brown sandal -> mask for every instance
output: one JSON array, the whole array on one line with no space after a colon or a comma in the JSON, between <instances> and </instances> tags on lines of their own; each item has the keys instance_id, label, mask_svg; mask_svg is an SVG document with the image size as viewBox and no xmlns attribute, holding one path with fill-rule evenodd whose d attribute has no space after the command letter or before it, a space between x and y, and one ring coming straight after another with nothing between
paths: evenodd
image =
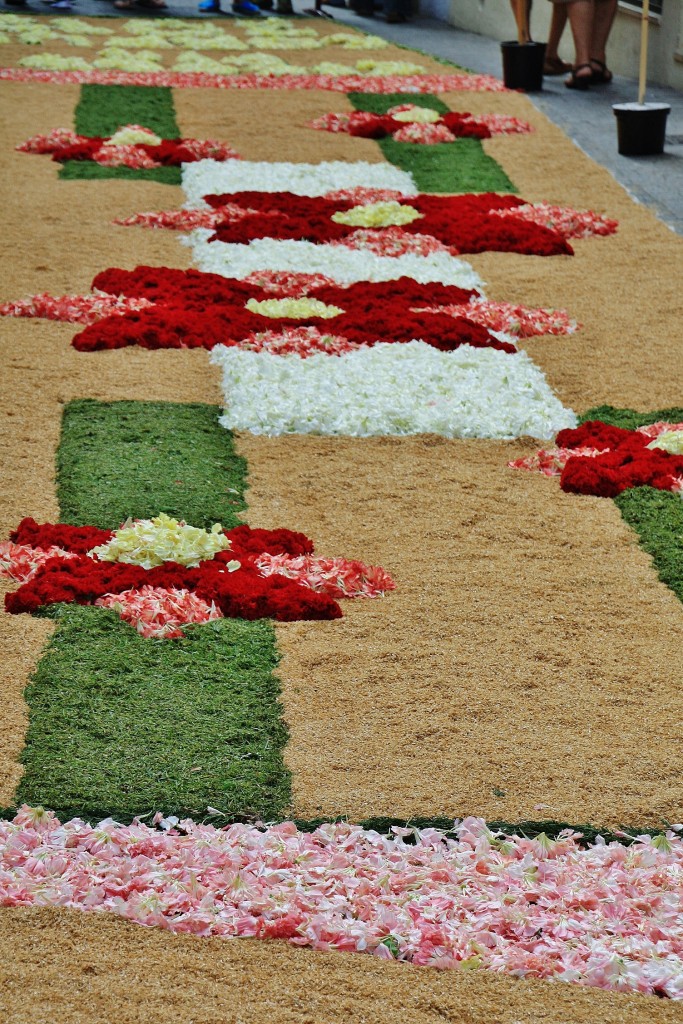
<instances>
[{"instance_id":1,"label":"brown sandal","mask_svg":"<svg viewBox=\"0 0 683 1024\"><path fill-rule=\"evenodd\" d=\"M590 62L592 73L592 84L597 85L606 85L611 83L613 79L613 74L604 62L591 57Z\"/></svg>"},{"instance_id":2,"label":"brown sandal","mask_svg":"<svg viewBox=\"0 0 683 1024\"><path fill-rule=\"evenodd\" d=\"M573 68L569 76L564 83L567 88L575 90L584 91L588 90L593 81L592 66L586 62ZM579 75L578 72L586 68L590 73L586 75Z\"/></svg>"}]
</instances>

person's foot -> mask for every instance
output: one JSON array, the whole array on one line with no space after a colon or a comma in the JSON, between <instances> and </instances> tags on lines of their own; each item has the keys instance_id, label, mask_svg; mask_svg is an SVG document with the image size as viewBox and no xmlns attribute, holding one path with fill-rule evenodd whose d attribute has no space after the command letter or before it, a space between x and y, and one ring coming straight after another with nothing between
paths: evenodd
<instances>
[{"instance_id":1,"label":"person's foot","mask_svg":"<svg viewBox=\"0 0 683 1024\"><path fill-rule=\"evenodd\" d=\"M557 76L571 72L572 66L564 61L558 56L549 56L546 54L543 71L543 75L548 77Z\"/></svg>"},{"instance_id":2,"label":"person's foot","mask_svg":"<svg viewBox=\"0 0 683 1024\"><path fill-rule=\"evenodd\" d=\"M613 73L602 60L594 58L590 58L590 64L592 71L592 84L597 85L603 85L610 84L613 79Z\"/></svg>"},{"instance_id":3,"label":"person's foot","mask_svg":"<svg viewBox=\"0 0 683 1024\"><path fill-rule=\"evenodd\" d=\"M261 12L258 6L248 0L237 0L233 4L232 9L234 14L245 16L257 17L261 15Z\"/></svg>"},{"instance_id":4,"label":"person's foot","mask_svg":"<svg viewBox=\"0 0 683 1024\"><path fill-rule=\"evenodd\" d=\"M219 0L199 0L198 7L198 13L211 13L220 11L220 5Z\"/></svg>"},{"instance_id":5,"label":"person's foot","mask_svg":"<svg viewBox=\"0 0 683 1024\"><path fill-rule=\"evenodd\" d=\"M568 89L583 91L588 90L593 81L593 76L591 64L585 63L572 68L571 73L564 83Z\"/></svg>"}]
</instances>

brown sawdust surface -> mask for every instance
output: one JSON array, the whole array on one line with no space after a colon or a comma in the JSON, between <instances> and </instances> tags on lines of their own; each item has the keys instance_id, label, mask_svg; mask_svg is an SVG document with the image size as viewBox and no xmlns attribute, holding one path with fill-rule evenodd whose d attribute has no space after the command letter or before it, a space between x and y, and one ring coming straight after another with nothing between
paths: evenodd
<instances>
[{"instance_id":1,"label":"brown sawdust surface","mask_svg":"<svg viewBox=\"0 0 683 1024\"><path fill-rule=\"evenodd\" d=\"M397 574L399 589L383 602L346 604L344 620L322 631L306 623L277 625L286 714L291 736L286 756L294 778L294 811L301 816L342 813L354 816L478 813L510 820L544 817L603 824L654 823L682 809L679 783L681 702L675 652L683 622L679 601L661 585L612 503L563 495L555 482L508 471L509 446L486 443L402 440L288 438L273 441L242 435L241 444L250 466L249 516L252 523L295 522L329 555L342 553L381 564ZM535 134L487 140L490 153L501 162L525 198L605 212L621 221L617 236L576 242L575 257L544 258L495 253L469 257L489 283L489 297L532 305L567 308L585 324L579 335L525 343L566 403L580 411L603 401L645 409L678 403L681 358L676 341L681 301L673 281L663 284L667 298L647 321L649 347L628 344L621 322L644 323L639 295L622 287L637 240L662 266L681 258L681 241L644 209L519 95L446 94L450 106L475 112L510 112L537 126ZM306 133L346 145L359 160L373 142L309 130L304 124L323 109L350 109L346 97L285 94L277 104L282 116L266 135L256 119L237 118L229 141L254 159L307 160ZM196 114L213 130L226 112L210 98ZM178 98L182 118L194 124L195 97L187 90ZM435 537L428 568L416 554L426 537ZM596 575L595 545L602 551Z\"/></svg>"},{"instance_id":2,"label":"brown sawdust surface","mask_svg":"<svg viewBox=\"0 0 683 1024\"><path fill-rule=\"evenodd\" d=\"M0 910L0 1000L0 1013L5 1024L108 1024L112 1019L123 1024L261 1024L266 1020L282 1024L358 1024L399 1019L419 1024L592 1024L672 1024L680 1019L680 1008L665 1000L533 980L523 982L490 973L429 970L348 953L321 953L293 948L282 942L202 938L143 928L109 916L47 909Z\"/></svg>"},{"instance_id":3,"label":"brown sawdust surface","mask_svg":"<svg viewBox=\"0 0 683 1024\"><path fill-rule=\"evenodd\" d=\"M680 805L672 741L677 703L672 669L683 620L673 596L661 586L610 502L562 496L555 482L505 471L505 461L531 445L452 442L432 437L374 440L287 438L268 441L242 436L240 446L251 462L250 522L254 525L287 525L315 536L320 553L356 555L395 572L400 588L384 601L351 603L342 622L278 627L297 810L355 808L358 814L474 811L499 816L590 818L595 821L652 820ZM263 943L199 939L143 929L112 918L46 909L0 911L0 962L12 965L0 989L0 1009L11 1024L110 1020L356 1022L389 1018L400 1006L415 1022L449 1020L478 1024L580 1024L679 1020L679 1009L663 1001L489 975L432 971ZM477 257L492 297L567 307L591 325L593 343L612 345L609 373L574 341L538 341L533 353L563 397L580 408L596 400L645 406L675 401L670 335L625 292L637 323L648 322L660 358L634 366L632 350L625 353L622 373L613 371L617 350L595 298L611 245L617 283L629 269L624 223L633 217L632 237L670 259L662 229L577 153L577 167L598 194L574 199L575 171L562 172L565 138L540 118L548 144L533 136L535 158L525 180L523 140L492 140L489 144L526 196L605 208L623 219L619 239L581 244L576 262L493 256ZM23 183L4 213L9 253L2 297L85 291L95 271L142 262L186 266L187 254L172 234L110 228L113 216L181 204L179 190L144 182L59 182L50 160L11 153L11 145L32 133L71 123L77 89L5 84L7 120L1 150L5 180ZM217 382L202 353L124 351L83 356L70 349L71 325L10 320L2 322L4 379L1 454L8 471L0 499L3 536L24 514L55 518L54 461L62 403L74 397L218 401ZM16 760L26 722L20 691L52 625L35 619L2 617L0 800L9 801L18 775ZM298 130L278 138L277 159L377 159L364 140L340 140L313 133L312 151ZM195 134L221 114L205 112L227 96L210 91L175 93L183 132ZM346 109L341 95L265 93L283 117ZM273 142L236 129L226 137L250 159L274 158ZM466 96L454 107L534 111L522 97Z\"/></svg>"},{"instance_id":4,"label":"brown sawdust surface","mask_svg":"<svg viewBox=\"0 0 683 1024\"><path fill-rule=\"evenodd\" d=\"M679 724L683 707L676 653L683 638L683 615L676 597L655 579L650 562L610 501L565 495L554 480L506 469L506 461L535 448L537 443L461 442L434 437L359 439L289 437L264 440L242 433L239 446L250 467L249 515L255 526L280 521L315 538L321 554L341 554L384 566L397 580L397 590L381 601L345 603L344 616L323 632L308 623L277 624L286 717L292 737L285 753L293 775L294 810L301 818L342 813L355 817L478 814L509 821L543 818L614 825L679 820L681 805Z\"/></svg>"}]
</instances>

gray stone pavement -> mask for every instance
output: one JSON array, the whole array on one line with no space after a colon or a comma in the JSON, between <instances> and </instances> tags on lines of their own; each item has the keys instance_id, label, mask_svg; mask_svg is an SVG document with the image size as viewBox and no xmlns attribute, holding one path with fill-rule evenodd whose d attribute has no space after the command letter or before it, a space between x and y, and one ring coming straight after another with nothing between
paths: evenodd
<instances>
[{"instance_id":1,"label":"gray stone pavement","mask_svg":"<svg viewBox=\"0 0 683 1024\"><path fill-rule=\"evenodd\" d=\"M545 78L542 92L529 94L532 101L570 136L581 149L611 172L633 197L649 207L674 230L683 234L683 93L660 87L650 87L646 97L647 101L668 102L672 108L668 119L665 152L660 156L631 158L620 156L617 151L616 123L611 104L637 99L637 83L618 76L610 86L580 92L567 90L561 78ZM497 42L488 38L459 30L433 18L420 16L404 24L389 24L381 17L363 18L349 10L326 7L338 23L358 27L398 44L416 48L434 56L445 58L478 72L502 76L500 48ZM150 10L118 11L109 0L76 0L73 9L74 15L103 16L150 16ZM196 3L190 4L185 0L167 0L167 15L175 17L199 17ZM50 12L50 8L36 0L30 0L25 8L0 6L0 10L33 14ZM308 0L294 0L296 9L300 11ZM229 0L223 0L227 12Z\"/></svg>"}]
</instances>

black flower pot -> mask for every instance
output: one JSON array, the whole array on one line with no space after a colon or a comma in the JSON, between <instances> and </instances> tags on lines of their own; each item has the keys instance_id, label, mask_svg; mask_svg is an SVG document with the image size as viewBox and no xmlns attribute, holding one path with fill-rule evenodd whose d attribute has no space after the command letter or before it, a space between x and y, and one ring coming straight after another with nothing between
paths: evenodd
<instances>
[{"instance_id":1,"label":"black flower pot","mask_svg":"<svg viewBox=\"0 0 683 1024\"><path fill-rule=\"evenodd\" d=\"M504 85L509 89L520 90L527 92L540 91L543 85L543 69L545 57L546 44L537 42L520 43L516 41L506 41L501 43Z\"/></svg>"},{"instance_id":2,"label":"black flower pot","mask_svg":"<svg viewBox=\"0 0 683 1024\"><path fill-rule=\"evenodd\" d=\"M621 155L630 156L653 155L662 154L664 150L666 119L672 107L663 103L649 103L641 104L633 102L613 105L613 110L617 119L618 151Z\"/></svg>"}]
</instances>

